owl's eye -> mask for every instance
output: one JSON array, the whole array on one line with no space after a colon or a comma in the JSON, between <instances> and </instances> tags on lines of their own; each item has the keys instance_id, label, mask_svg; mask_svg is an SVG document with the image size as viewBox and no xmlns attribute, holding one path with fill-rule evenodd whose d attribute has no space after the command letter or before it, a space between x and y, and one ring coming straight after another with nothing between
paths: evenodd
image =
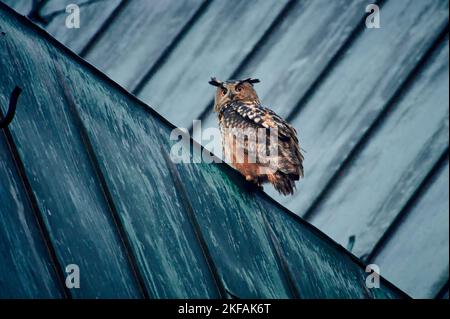
<instances>
[{"instance_id":1,"label":"owl's eye","mask_svg":"<svg viewBox=\"0 0 450 319\"><path fill-rule=\"evenodd\" d=\"M240 86L238 86L235 88L236 92L241 92L242 91L242 87Z\"/></svg>"},{"instance_id":2,"label":"owl's eye","mask_svg":"<svg viewBox=\"0 0 450 319\"><path fill-rule=\"evenodd\" d=\"M222 89L221 91L222 95L225 95L227 93L227 89Z\"/></svg>"}]
</instances>

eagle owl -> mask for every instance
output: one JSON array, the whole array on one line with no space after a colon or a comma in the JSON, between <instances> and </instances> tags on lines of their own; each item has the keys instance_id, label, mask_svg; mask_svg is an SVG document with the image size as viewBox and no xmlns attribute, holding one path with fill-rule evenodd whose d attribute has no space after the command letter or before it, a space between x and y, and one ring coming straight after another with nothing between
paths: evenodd
<instances>
[{"instance_id":1,"label":"eagle owl","mask_svg":"<svg viewBox=\"0 0 450 319\"><path fill-rule=\"evenodd\" d=\"M248 180L259 186L267 182L271 183L279 193L286 195L293 194L296 181L303 176L303 156L301 152L295 129L273 111L262 105L252 84L260 82L258 79L230 80L223 82L211 77L209 84L217 87L215 96L214 111L218 113L218 120L222 138L223 153L226 160Z\"/></svg>"}]
</instances>

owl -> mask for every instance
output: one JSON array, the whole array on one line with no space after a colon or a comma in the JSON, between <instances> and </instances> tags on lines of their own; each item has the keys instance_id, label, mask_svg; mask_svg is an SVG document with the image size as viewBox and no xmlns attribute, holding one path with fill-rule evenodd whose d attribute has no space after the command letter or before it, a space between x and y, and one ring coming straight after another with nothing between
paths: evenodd
<instances>
[{"instance_id":1,"label":"owl","mask_svg":"<svg viewBox=\"0 0 450 319\"><path fill-rule=\"evenodd\" d=\"M218 115L218 120L222 138L222 146L225 159L249 181L262 188L262 183L271 183L278 192L284 195L293 195L295 188L295 182L304 176L303 165L304 158L301 152L296 130L283 119L270 109L262 106L253 85L261 81L250 78L239 80L220 81L212 77L209 83L217 88L215 96L214 110Z\"/></svg>"}]
</instances>

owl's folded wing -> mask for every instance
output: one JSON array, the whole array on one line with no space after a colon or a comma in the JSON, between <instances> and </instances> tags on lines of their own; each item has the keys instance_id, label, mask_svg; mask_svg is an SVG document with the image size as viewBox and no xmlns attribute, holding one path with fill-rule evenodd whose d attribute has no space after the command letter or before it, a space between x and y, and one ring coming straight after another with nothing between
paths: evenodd
<instances>
[{"instance_id":1,"label":"owl's folded wing","mask_svg":"<svg viewBox=\"0 0 450 319\"><path fill-rule=\"evenodd\" d=\"M229 108L244 118L257 125L264 128L277 128L281 139L292 139L298 143L297 134L295 128L290 125L283 119L273 111L267 108L254 104L244 103L237 101L230 104Z\"/></svg>"},{"instance_id":2,"label":"owl's folded wing","mask_svg":"<svg viewBox=\"0 0 450 319\"><path fill-rule=\"evenodd\" d=\"M285 173L303 176L303 168L302 163L304 158L301 153L296 130L283 119L270 109L262 107L258 104L246 103L238 101L234 101L224 109L224 120L235 136L240 136L238 130L244 128L264 128L268 129L275 128L278 130L279 145L278 169ZM238 145L250 153L256 152L261 158L265 152L264 143L255 145L246 142ZM267 145L271 144L268 139Z\"/></svg>"}]
</instances>

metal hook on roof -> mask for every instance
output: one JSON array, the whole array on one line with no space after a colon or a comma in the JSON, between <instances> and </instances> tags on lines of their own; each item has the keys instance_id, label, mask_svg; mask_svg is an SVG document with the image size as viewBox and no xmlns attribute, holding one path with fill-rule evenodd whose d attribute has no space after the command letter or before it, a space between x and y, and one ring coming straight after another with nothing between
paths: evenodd
<instances>
[{"instance_id":1,"label":"metal hook on roof","mask_svg":"<svg viewBox=\"0 0 450 319\"><path fill-rule=\"evenodd\" d=\"M16 86L12 92L10 96L9 107L5 117L2 119L0 115L0 128L5 128L10 124L14 117L19 96L21 94L22 90L21 88ZM1 109L0 112L1 114Z\"/></svg>"}]
</instances>

